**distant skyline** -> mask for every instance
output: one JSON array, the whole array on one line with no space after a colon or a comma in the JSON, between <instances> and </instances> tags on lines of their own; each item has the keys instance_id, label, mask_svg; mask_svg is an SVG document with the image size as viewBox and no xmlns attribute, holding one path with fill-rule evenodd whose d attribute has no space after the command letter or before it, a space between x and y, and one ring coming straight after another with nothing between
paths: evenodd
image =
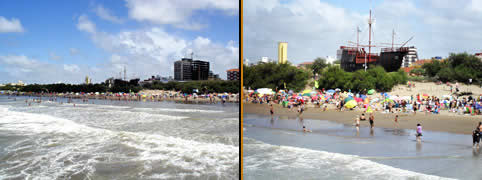
<instances>
[{"instance_id":1,"label":"distant skyline","mask_svg":"<svg viewBox=\"0 0 482 180\"><path fill-rule=\"evenodd\" d=\"M369 10L372 9L373 27L373 37L372 42L376 44L392 42L392 30L395 30L395 43L402 44L414 35L412 40L408 42L406 46L415 46L418 50L419 59L437 56L447 57L451 52L456 53L466 52L472 54L482 51L482 0L463 0L459 1L439 0L346 0L342 1L332 0L321 1L317 0L270 0L266 1L244 0L243 11L243 57L255 62L263 57L277 60L277 46L280 41L288 43L287 53L288 61L295 64L313 60L317 57L336 56L336 51L341 46L348 45L348 41L356 42L356 36L357 26L361 30L359 37L361 44L368 44L368 28ZM375 48L374 52L380 53L380 48Z\"/></svg>"},{"instance_id":2,"label":"distant skyline","mask_svg":"<svg viewBox=\"0 0 482 180\"><path fill-rule=\"evenodd\" d=\"M27 83L82 83L85 79L85 75L91 77L94 83L102 82L111 77L117 77L126 64L128 78L138 77L142 79L148 78L152 75L173 76L173 71L174 62L184 57L191 57L190 53L194 51L194 58L209 61L211 70L222 78L226 80L226 70L239 67L239 0L199 0L195 1L179 0L138 1L132 0L114 1L0 1L0 84L21 80Z\"/></svg>"}]
</instances>

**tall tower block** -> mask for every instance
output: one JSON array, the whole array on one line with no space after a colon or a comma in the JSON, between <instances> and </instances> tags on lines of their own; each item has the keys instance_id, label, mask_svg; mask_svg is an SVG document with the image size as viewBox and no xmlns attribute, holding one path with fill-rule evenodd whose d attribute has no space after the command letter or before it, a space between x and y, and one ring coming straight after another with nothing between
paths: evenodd
<instances>
[{"instance_id":1,"label":"tall tower block","mask_svg":"<svg viewBox=\"0 0 482 180\"><path fill-rule=\"evenodd\" d=\"M287 49L288 43L286 42L279 42L278 45L278 64L286 64L287 62Z\"/></svg>"}]
</instances>

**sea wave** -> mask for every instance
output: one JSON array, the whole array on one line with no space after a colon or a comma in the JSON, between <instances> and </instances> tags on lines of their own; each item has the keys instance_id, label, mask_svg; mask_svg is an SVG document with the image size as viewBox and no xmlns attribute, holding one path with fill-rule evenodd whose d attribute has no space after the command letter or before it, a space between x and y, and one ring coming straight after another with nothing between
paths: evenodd
<instances>
[{"instance_id":1,"label":"sea wave","mask_svg":"<svg viewBox=\"0 0 482 180\"><path fill-rule=\"evenodd\" d=\"M0 178L50 179L68 179L78 177L90 178L103 177L98 174L115 166L124 166L131 164L133 168L139 170L127 177L133 178L150 178L154 177L175 178L198 177L205 178L214 177L220 179L234 179L238 177L239 159L239 146L228 145L219 143L207 143L160 135L135 132L116 131L92 127L63 118L40 114L12 111L4 106L0 106L0 133L25 137L23 139L5 148L5 155L0 156L0 160L5 164L0 166Z\"/></svg>"},{"instance_id":2,"label":"sea wave","mask_svg":"<svg viewBox=\"0 0 482 180\"><path fill-rule=\"evenodd\" d=\"M253 177L253 174L263 174L257 171L274 171L281 175L289 169L291 176L297 172L302 173L294 176L303 177L308 177L310 173L316 173L322 179L449 179L442 177L419 173L390 166L374 162L355 155L350 155L309 149L289 146L279 146L267 144L250 138L244 137L244 146L245 152L243 156L245 172L248 177Z\"/></svg>"}]
</instances>

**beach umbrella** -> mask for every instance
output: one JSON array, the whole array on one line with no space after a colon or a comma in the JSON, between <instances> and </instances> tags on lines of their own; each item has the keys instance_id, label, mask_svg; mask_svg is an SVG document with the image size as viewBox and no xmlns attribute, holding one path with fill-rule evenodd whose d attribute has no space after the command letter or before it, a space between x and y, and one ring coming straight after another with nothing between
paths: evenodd
<instances>
[{"instance_id":1,"label":"beach umbrella","mask_svg":"<svg viewBox=\"0 0 482 180\"><path fill-rule=\"evenodd\" d=\"M373 111L371 107L372 106L367 106L365 110L365 113L372 113Z\"/></svg>"},{"instance_id":2,"label":"beach umbrella","mask_svg":"<svg viewBox=\"0 0 482 180\"><path fill-rule=\"evenodd\" d=\"M251 93L255 92L253 91L255 90L249 90L246 92Z\"/></svg>"},{"instance_id":3,"label":"beach umbrella","mask_svg":"<svg viewBox=\"0 0 482 180\"><path fill-rule=\"evenodd\" d=\"M364 99L360 98L355 97L355 101L358 102L362 102L363 100Z\"/></svg>"},{"instance_id":4,"label":"beach umbrella","mask_svg":"<svg viewBox=\"0 0 482 180\"><path fill-rule=\"evenodd\" d=\"M309 93L313 91L309 89L306 89L301 93L305 94L303 93Z\"/></svg>"},{"instance_id":5,"label":"beach umbrella","mask_svg":"<svg viewBox=\"0 0 482 180\"><path fill-rule=\"evenodd\" d=\"M358 103L354 100L349 100L351 101L346 102L344 106L347 108L354 108L357 104Z\"/></svg>"},{"instance_id":6,"label":"beach umbrella","mask_svg":"<svg viewBox=\"0 0 482 180\"><path fill-rule=\"evenodd\" d=\"M336 87L335 91L341 91L341 89L337 88Z\"/></svg>"},{"instance_id":7,"label":"beach umbrella","mask_svg":"<svg viewBox=\"0 0 482 180\"><path fill-rule=\"evenodd\" d=\"M303 93L302 96L307 96L308 97L312 95L309 93Z\"/></svg>"},{"instance_id":8,"label":"beach umbrella","mask_svg":"<svg viewBox=\"0 0 482 180\"><path fill-rule=\"evenodd\" d=\"M422 96L423 99L427 99L428 98L428 94L425 94L425 92Z\"/></svg>"},{"instance_id":9,"label":"beach umbrella","mask_svg":"<svg viewBox=\"0 0 482 180\"><path fill-rule=\"evenodd\" d=\"M374 89L370 89L367 93L369 95L371 95L375 93L375 90Z\"/></svg>"},{"instance_id":10,"label":"beach umbrella","mask_svg":"<svg viewBox=\"0 0 482 180\"><path fill-rule=\"evenodd\" d=\"M344 100L345 104L346 103L349 101L354 100L353 97L346 97Z\"/></svg>"}]
</instances>

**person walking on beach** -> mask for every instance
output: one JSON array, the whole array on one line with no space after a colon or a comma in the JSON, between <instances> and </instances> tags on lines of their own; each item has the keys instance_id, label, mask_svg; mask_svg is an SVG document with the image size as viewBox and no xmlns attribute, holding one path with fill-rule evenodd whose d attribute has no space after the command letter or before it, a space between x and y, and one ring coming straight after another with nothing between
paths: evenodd
<instances>
[{"instance_id":1,"label":"person walking on beach","mask_svg":"<svg viewBox=\"0 0 482 180\"><path fill-rule=\"evenodd\" d=\"M394 120L396 128L398 128L398 115L396 115L395 118L395 120Z\"/></svg>"},{"instance_id":2,"label":"person walking on beach","mask_svg":"<svg viewBox=\"0 0 482 180\"><path fill-rule=\"evenodd\" d=\"M270 112L272 118L274 113L273 107L273 104L270 104Z\"/></svg>"},{"instance_id":3,"label":"person walking on beach","mask_svg":"<svg viewBox=\"0 0 482 180\"><path fill-rule=\"evenodd\" d=\"M371 113L369 119L369 121L371 129L373 129L374 125L374 117L373 113Z\"/></svg>"},{"instance_id":4,"label":"person walking on beach","mask_svg":"<svg viewBox=\"0 0 482 180\"><path fill-rule=\"evenodd\" d=\"M355 120L355 124L357 132L359 131L360 123L360 117L359 119L358 114Z\"/></svg>"},{"instance_id":5,"label":"person walking on beach","mask_svg":"<svg viewBox=\"0 0 482 180\"><path fill-rule=\"evenodd\" d=\"M421 142L422 130L422 126L419 124L417 124L417 128L416 133L417 142Z\"/></svg>"},{"instance_id":6,"label":"person walking on beach","mask_svg":"<svg viewBox=\"0 0 482 180\"><path fill-rule=\"evenodd\" d=\"M478 148L480 147L479 143L480 145L481 134L482 126L482 122L479 122L479 123L473 132L473 146L474 148Z\"/></svg>"}]
</instances>

